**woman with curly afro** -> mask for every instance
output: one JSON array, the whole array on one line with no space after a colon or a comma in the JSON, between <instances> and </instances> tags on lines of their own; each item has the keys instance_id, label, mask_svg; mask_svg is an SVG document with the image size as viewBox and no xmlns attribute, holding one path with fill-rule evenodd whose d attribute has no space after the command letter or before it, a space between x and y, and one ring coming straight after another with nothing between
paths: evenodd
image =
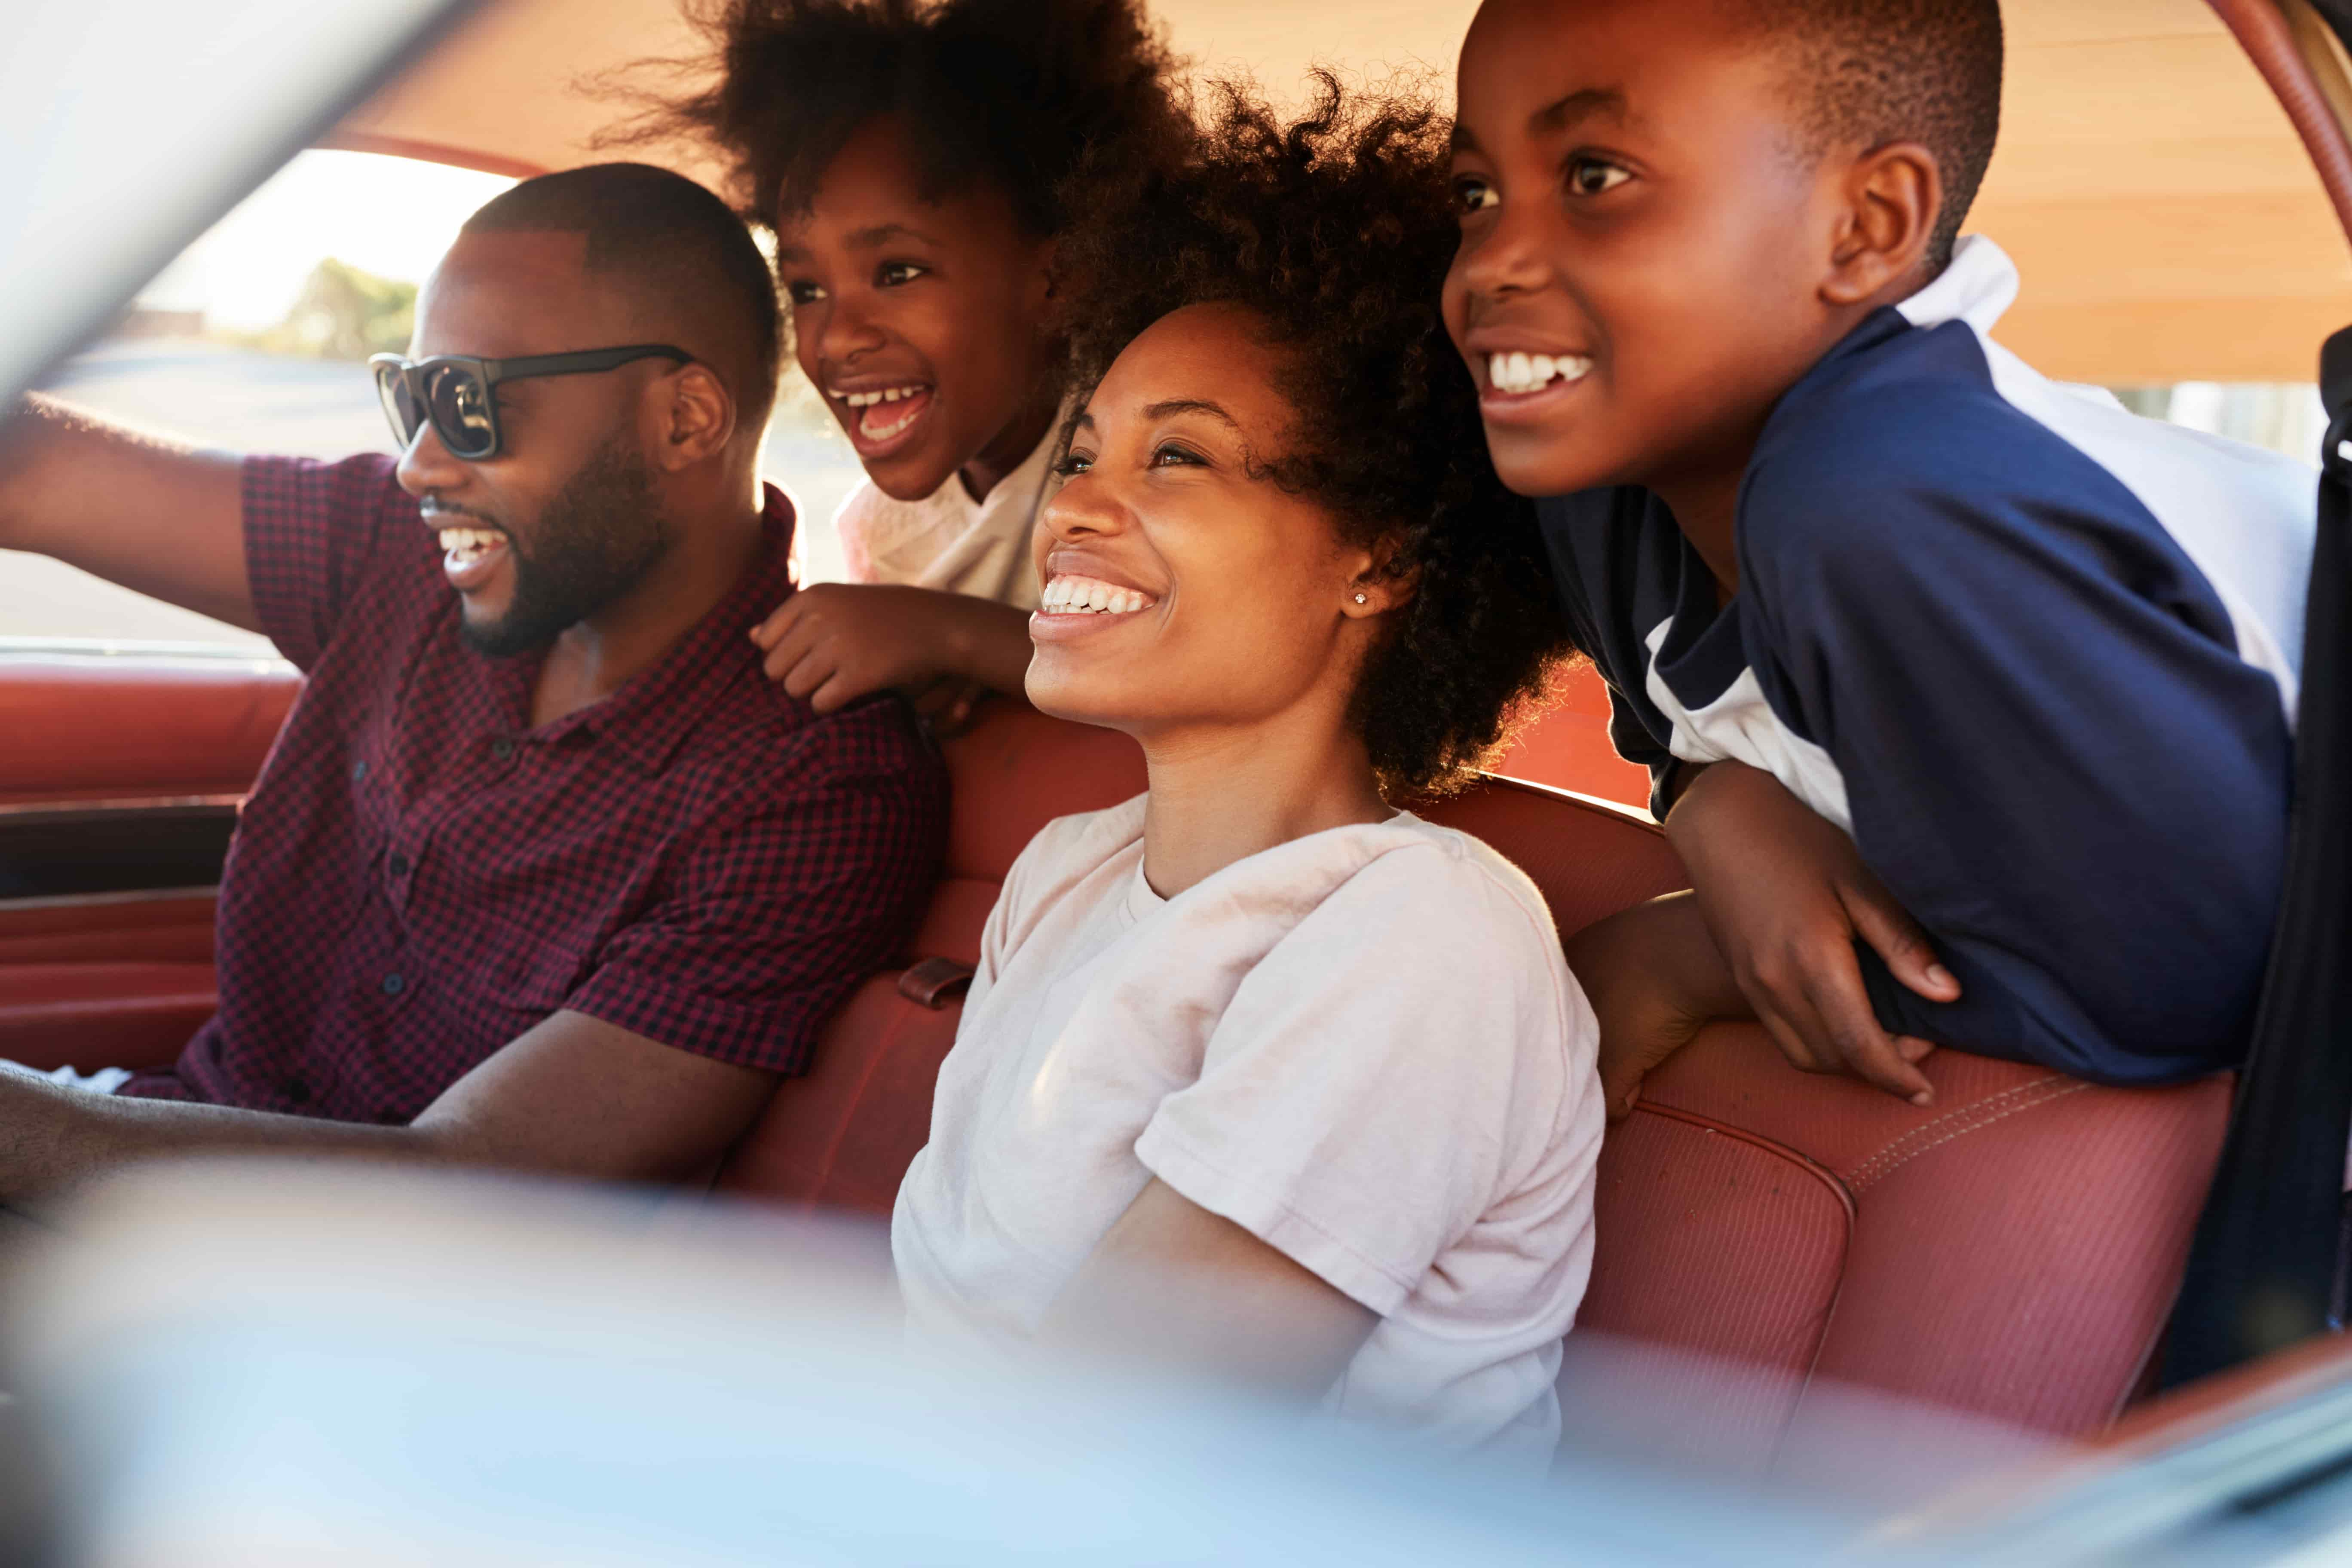
<instances>
[{"instance_id":1,"label":"woman with curly afro","mask_svg":"<svg viewBox=\"0 0 2352 1568\"><path fill-rule=\"evenodd\" d=\"M931 1134L898 1197L893 1249L913 1329L964 1349L1074 1336L1152 1349L1188 1371L1317 1404L1327 1418L1403 1426L1442 1447L1548 1462L1559 1426L1552 1378L1591 1265L1593 1166L1602 1128L1592 1020L1536 888L1488 847L1399 806L1450 786L1491 750L1563 647L1530 520L1488 468L1472 385L1438 319L1436 289L1454 244L1443 119L1423 102L1343 98L1328 79L1318 106L1288 127L1232 88L1195 163L1174 175L1081 182L1086 216L1063 243L1090 289L1071 314L1080 404L1034 547L1044 590L1025 689L1044 711L1135 735L1149 760L1149 793L1118 807L1054 822L1023 852L987 924L979 972L936 1091Z\"/></svg>"},{"instance_id":2,"label":"woman with curly afro","mask_svg":"<svg viewBox=\"0 0 2352 1568\"><path fill-rule=\"evenodd\" d=\"M933 710L959 719L980 686L1017 692L1030 654L1024 618L1036 598L1026 549L1066 391L1055 240L1066 218L1055 191L1083 158L1146 164L1181 153L1192 127L1171 87L1171 62L1135 0L713 0L699 17L715 46L715 81L635 128L636 140L688 132L717 144L730 159L738 201L774 238L797 363L842 426L867 475L835 518L852 581L799 592L756 631L770 675L824 712L886 688L934 693Z\"/></svg>"}]
</instances>

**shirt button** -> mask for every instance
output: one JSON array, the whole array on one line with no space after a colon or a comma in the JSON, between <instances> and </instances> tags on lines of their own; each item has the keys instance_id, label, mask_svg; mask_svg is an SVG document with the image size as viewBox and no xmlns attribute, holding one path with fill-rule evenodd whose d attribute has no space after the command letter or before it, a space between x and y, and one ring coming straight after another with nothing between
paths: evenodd
<instances>
[{"instance_id":1,"label":"shirt button","mask_svg":"<svg viewBox=\"0 0 2352 1568\"><path fill-rule=\"evenodd\" d=\"M490 749L494 758L501 763L511 760L516 751L516 745L513 740L503 735L493 740Z\"/></svg>"},{"instance_id":2,"label":"shirt button","mask_svg":"<svg viewBox=\"0 0 2352 1568\"><path fill-rule=\"evenodd\" d=\"M288 1081L283 1094L289 1103L299 1105L308 1103L310 1098L310 1090L306 1081L299 1077Z\"/></svg>"},{"instance_id":3,"label":"shirt button","mask_svg":"<svg viewBox=\"0 0 2352 1568\"><path fill-rule=\"evenodd\" d=\"M388 858L387 867L390 873L394 879L405 877L411 869L411 863L405 856L395 852Z\"/></svg>"},{"instance_id":4,"label":"shirt button","mask_svg":"<svg viewBox=\"0 0 2352 1568\"><path fill-rule=\"evenodd\" d=\"M351 776L353 782L363 782L367 775L368 765L364 759L354 761L351 772Z\"/></svg>"},{"instance_id":5,"label":"shirt button","mask_svg":"<svg viewBox=\"0 0 2352 1568\"><path fill-rule=\"evenodd\" d=\"M386 996L396 996L402 994L406 986L404 976L396 972L385 975L381 982L381 990Z\"/></svg>"}]
</instances>

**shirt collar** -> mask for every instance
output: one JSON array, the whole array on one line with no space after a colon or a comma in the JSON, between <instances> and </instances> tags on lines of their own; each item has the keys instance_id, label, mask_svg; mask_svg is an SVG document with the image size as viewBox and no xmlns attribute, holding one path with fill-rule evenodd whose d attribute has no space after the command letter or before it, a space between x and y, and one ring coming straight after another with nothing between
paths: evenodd
<instances>
[{"instance_id":1,"label":"shirt collar","mask_svg":"<svg viewBox=\"0 0 2352 1568\"><path fill-rule=\"evenodd\" d=\"M781 489L765 484L760 552L731 590L657 662L599 701L534 732L534 740L554 742L579 729L612 744L646 773L658 773L694 729L717 696L740 678L762 679L760 650L750 641L748 633L793 591L790 556L795 521L793 505Z\"/></svg>"},{"instance_id":2,"label":"shirt collar","mask_svg":"<svg viewBox=\"0 0 2352 1568\"><path fill-rule=\"evenodd\" d=\"M1930 331L1958 322L1982 337L1988 336L2019 292L2019 274L2011 259L1992 241L1980 235L1962 238L1948 266L1935 280L1896 304L1874 309L1849 331L1779 402L1767 422L1768 432L1793 416L1790 412L1811 391L1841 374L1843 363L1912 330Z\"/></svg>"},{"instance_id":3,"label":"shirt collar","mask_svg":"<svg viewBox=\"0 0 2352 1568\"><path fill-rule=\"evenodd\" d=\"M1988 334L2017 297L2021 281L2014 263L1995 242L1980 234L1960 239L1946 269L1933 281L1895 307L1913 327L1930 328L1955 320L1964 321L1980 334Z\"/></svg>"}]
</instances>

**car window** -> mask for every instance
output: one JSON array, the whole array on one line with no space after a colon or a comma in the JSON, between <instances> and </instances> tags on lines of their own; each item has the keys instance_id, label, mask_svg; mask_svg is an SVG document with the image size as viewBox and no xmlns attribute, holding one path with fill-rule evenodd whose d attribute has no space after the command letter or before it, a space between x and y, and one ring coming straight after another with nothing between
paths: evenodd
<instances>
[{"instance_id":1,"label":"car window","mask_svg":"<svg viewBox=\"0 0 2352 1568\"><path fill-rule=\"evenodd\" d=\"M370 353L405 351L415 290L470 212L514 182L509 177L411 159L336 151L303 152L158 275L110 331L47 377L41 387L110 417L231 450L326 458L392 449L391 437L364 366ZM0 649L173 645L175 651L269 652L267 639L100 581L47 558L0 552ZM853 453L797 371L790 371L765 454L765 471L800 503L804 579L840 574L829 521L840 500L861 477Z\"/></svg>"},{"instance_id":2,"label":"car window","mask_svg":"<svg viewBox=\"0 0 2352 1568\"><path fill-rule=\"evenodd\" d=\"M2315 464L2327 420L2315 383L2239 383L2189 382L2165 385L2116 386L2111 390L2134 412L2273 450Z\"/></svg>"},{"instance_id":3,"label":"car window","mask_svg":"<svg viewBox=\"0 0 2352 1568\"><path fill-rule=\"evenodd\" d=\"M415 160L352 152L304 152L163 270L110 332L53 373L43 387L113 417L231 449L331 458L390 447L390 438L362 364L368 353L405 348L415 289L471 210L512 183L509 177ZM246 653L268 650L263 638L106 584L47 558L0 553L0 646L171 644ZM861 472L835 423L797 372L789 370L765 453L765 471L800 503L803 580L837 578L844 570L830 520ZM2326 424L2312 384L2187 383L2113 388L2134 411L2311 459Z\"/></svg>"},{"instance_id":4,"label":"car window","mask_svg":"<svg viewBox=\"0 0 2352 1568\"><path fill-rule=\"evenodd\" d=\"M369 353L405 347L415 289L469 211L512 183L509 178L414 160L342 152L303 152L154 278L112 330L45 379L42 388L121 421L235 450L329 457L390 448L390 436L363 366ZM114 586L47 558L12 554L0 563L0 646L54 641L162 644L267 652L266 639Z\"/></svg>"}]
</instances>

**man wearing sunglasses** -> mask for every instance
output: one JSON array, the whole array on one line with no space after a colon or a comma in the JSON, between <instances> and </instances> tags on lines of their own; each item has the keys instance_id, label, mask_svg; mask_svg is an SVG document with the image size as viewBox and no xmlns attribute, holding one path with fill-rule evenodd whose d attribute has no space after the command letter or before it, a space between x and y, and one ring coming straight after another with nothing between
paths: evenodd
<instances>
[{"instance_id":1,"label":"man wearing sunglasses","mask_svg":"<svg viewBox=\"0 0 2352 1568\"><path fill-rule=\"evenodd\" d=\"M331 1152L499 1164L615 1180L686 1180L708 1170L757 1115L778 1079L804 1067L819 1024L858 979L896 954L937 870L946 804L940 765L890 702L820 718L763 679L749 632L789 590L790 503L758 480L757 454L779 374L779 320L771 274L743 225L699 185L646 165L606 164L525 182L478 212L420 295L412 354L372 366L401 453L327 463L201 454L124 433L38 399L0 432L0 547L37 550L170 602L269 635L309 679L239 823L218 907L219 1012L170 1068L68 1084L0 1073L0 1203L23 1213L121 1161L201 1148Z\"/></svg>"}]
</instances>

